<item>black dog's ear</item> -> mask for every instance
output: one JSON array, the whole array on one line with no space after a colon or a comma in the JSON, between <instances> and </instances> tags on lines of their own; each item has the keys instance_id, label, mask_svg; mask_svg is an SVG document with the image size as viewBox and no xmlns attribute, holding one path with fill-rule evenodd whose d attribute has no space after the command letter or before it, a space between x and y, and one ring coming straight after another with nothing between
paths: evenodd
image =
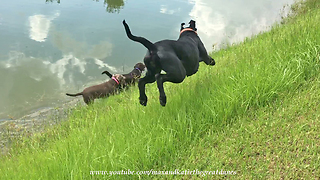
<instances>
[{"instance_id":1,"label":"black dog's ear","mask_svg":"<svg viewBox=\"0 0 320 180\"><path fill-rule=\"evenodd\" d=\"M197 23L193 20L190 20L189 24L189 28L194 29L192 30L197 31L196 24L194 23Z\"/></svg>"},{"instance_id":2,"label":"black dog's ear","mask_svg":"<svg viewBox=\"0 0 320 180\"><path fill-rule=\"evenodd\" d=\"M180 30L181 32L184 28L185 23L181 23L181 27Z\"/></svg>"},{"instance_id":3,"label":"black dog's ear","mask_svg":"<svg viewBox=\"0 0 320 180\"><path fill-rule=\"evenodd\" d=\"M194 20L190 20L189 24L191 25L191 24L195 25L195 21Z\"/></svg>"},{"instance_id":4,"label":"black dog's ear","mask_svg":"<svg viewBox=\"0 0 320 180\"><path fill-rule=\"evenodd\" d=\"M111 73L107 71L103 71L102 74L106 74L109 78L112 78L112 74Z\"/></svg>"}]
</instances>

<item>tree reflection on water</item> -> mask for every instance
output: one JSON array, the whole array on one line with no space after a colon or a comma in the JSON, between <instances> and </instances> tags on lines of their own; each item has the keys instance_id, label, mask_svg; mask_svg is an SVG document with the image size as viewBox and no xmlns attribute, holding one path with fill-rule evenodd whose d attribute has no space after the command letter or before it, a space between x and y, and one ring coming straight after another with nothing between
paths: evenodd
<instances>
[{"instance_id":1,"label":"tree reflection on water","mask_svg":"<svg viewBox=\"0 0 320 180\"><path fill-rule=\"evenodd\" d=\"M55 2L60 3L60 0L46 0L46 3L51 2L57 1Z\"/></svg>"},{"instance_id":2,"label":"tree reflection on water","mask_svg":"<svg viewBox=\"0 0 320 180\"><path fill-rule=\"evenodd\" d=\"M124 4L124 0L104 0L104 4L106 7L106 11L109 13L119 13L121 9L123 9ZM48 3L50 2L53 3L51 2L56 2L60 4L60 0L45 0L47 4ZM100 1L98 0L92 0L98 2Z\"/></svg>"},{"instance_id":3,"label":"tree reflection on water","mask_svg":"<svg viewBox=\"0 0 320 180\"><path fill-rule=\"evenodd\" d=\"M106 11L109 13L119 13L120 11L120 9L122 9L124 5L124 1L122 0L104 0L104 4L108 7L106 7Z\"/></svg>"}]
</instances>

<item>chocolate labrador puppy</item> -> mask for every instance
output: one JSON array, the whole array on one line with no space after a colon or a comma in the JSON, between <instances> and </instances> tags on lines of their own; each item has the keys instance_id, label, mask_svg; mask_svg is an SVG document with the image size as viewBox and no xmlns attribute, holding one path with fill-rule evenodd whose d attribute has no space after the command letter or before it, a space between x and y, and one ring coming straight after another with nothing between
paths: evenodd
<instances>
[{"instance_id":1,"label":"chocolate labrador puppy","mask_svg":"<svg viewBox=\"0 0 320 180\"><path fill-rule=\"evenodd\" d=\"M135 85L135 81L136 83L141 76L143 70L144 72L145 68L145 65L142 63L137 63L134 67L134 68L131 72L126 74L122 74L125 78L125 82L127 82L123 85L125 86L119 86L119 90L121 90L126 87L126 88L131 85ZM103 71L102 74L105 74L111 78L112 76L112 74L111 73L107 71Z\"/></svg>"},{"instance_id":2,"label":"chocolate labrador puppy","mask_svg":"<svg viewBox=\"0 0 320 180\"><path fill-rule=\"evenodd\" d=\"M94 99L105 97L107 97L114 94L118 89L118 87L124 84L125 84L125 78L123 75L117 74L113 76L112 76L110 80L101 84L92 86L84 89L83 91L75 94L72 94L66 93L66 95L71 96L77 96L82 95L85 103L88 105L94 102Z\"/></svg>"}]
</instances>

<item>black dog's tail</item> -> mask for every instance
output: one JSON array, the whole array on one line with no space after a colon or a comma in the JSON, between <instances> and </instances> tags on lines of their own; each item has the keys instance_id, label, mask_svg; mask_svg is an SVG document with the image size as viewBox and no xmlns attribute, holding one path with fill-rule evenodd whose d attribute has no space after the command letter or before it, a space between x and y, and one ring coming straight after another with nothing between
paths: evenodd
<instances>
[{"instance_id":1,"label":"black dog's tail","mask_svg":"<svg viewBox=\"0 0 320 180\"><path fill-rule=\"evenodd\" d=\"M65 95L72 96L77 96L82 95L82 92L74 94L65 93L67 94Z\"/></svg>"},{"instance_id":2,"label":"black dog's tail","mask_svg":"<svg viewBox=\"0 0 320 180\"><path fill-rule=\"evenodd\" d=\"M103 71L102 74L106 74L109 78L112 78L112 74L111 73L107 71Z\"/></svg>"},{"instance_id":3,"label":"black dog's tail","mask_svg":"<svg viewBox=\"0 0 320 180\"><path fill-rule=\"evenodd\" d=\"M123 24L125 28L126 33L129 39L133 40L134 41L138 42L142 44L152 53L152 52L156 52L157 50L156 46L153 43L146 39L142 37L139 37L132 35L128 25L125 21L126 20L123 20Z\"/></svg>"}]
</instances>

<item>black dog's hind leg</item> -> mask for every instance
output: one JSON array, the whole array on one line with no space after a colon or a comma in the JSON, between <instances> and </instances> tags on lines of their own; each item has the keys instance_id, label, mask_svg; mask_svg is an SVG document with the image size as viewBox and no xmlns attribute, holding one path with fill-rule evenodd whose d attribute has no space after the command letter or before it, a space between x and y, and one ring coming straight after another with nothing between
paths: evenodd
<instances>
[{"instance_id":1,"label":"black dog's hind leg","mask_svg":"<svg viewBox=\"0 0 320 180\"><path fill-rule=\"evenodd\" d=\"M146 106L147 104L147 97L145 93L145 86L146 84L155 82L156 78L155 80L155 75L149 71L146 74L146 76L140 79L139 80L138 85L140 96L139 98L140 102L141 105Z\"/></svg>"},{"instance_id":2,"label":"black dog's hind leg","mask_svg":"<svg viewBox=\"0 0 320 180\"><path fill-rule=\"evenodd\" d=\"M158 89L160 94L159 98L160 102L161 105L164 106L166 105L166 95L163 87L163 83L165 82L180 83L184 80L185 76L186 75L182 73L180 74L156 74L156 77Z\"/></svg>"}]
</instances>

